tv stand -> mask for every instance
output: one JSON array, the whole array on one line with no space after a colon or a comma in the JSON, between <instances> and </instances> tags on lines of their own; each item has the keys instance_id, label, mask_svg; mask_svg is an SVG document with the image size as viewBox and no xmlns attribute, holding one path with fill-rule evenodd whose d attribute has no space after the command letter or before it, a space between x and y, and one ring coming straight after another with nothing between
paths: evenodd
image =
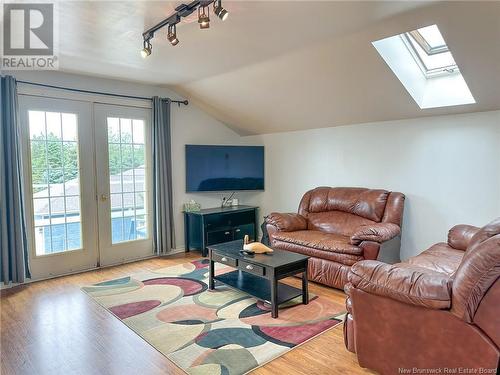
<instances>
[{"instance_id":1,"label":"tv stand","mask_svg":"<svg viewBox=\"0 0 500 375\"><path fill-rule=\"evenodd\" d=\"M202 256L206 257L208 253L207 246L231 241L239 239L243 239L245 235L248 235L251 241L255 241L258 233L257 222L257 215L258 207L254 206L239 205L204 209L194 212L184 212L185 232L185 247L186 251L197 250L201 250Z\"/></svg>"}]
</instances>

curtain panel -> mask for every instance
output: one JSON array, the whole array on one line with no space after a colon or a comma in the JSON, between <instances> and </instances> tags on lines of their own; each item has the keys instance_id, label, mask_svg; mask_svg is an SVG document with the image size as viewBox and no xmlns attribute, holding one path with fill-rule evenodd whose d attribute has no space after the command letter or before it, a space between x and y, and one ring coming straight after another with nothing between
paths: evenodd
<instances>
[{"instance_id":1,"label":"curtain panel","mask_svg":"<svg viewBox=\"0 0 500 375\"><path fill-rule=\"evenodd\" d=\"M153 235L155 252L160 255L168 254L175 246L175 235L173 215L172 173L171 132L171 120L170 118L171 100L157 97L153 97L152 104L152 128L153 192Z\"/></svg>"},{"instance_id":2,"label":"curtain panel","mask_svg":"<svg viewBox=\"0 0 500 375\"><path fill-rule=\"evenodd\" d=\"M0 240L1 280L4 284L24 282L30 275L28 264L28 254L26 228L26 224L24 212L22 178L22 164L20 126L19 121L16 80L11 76L0 76L0 83L0 216Z\"/></svg>"}]
</instances>

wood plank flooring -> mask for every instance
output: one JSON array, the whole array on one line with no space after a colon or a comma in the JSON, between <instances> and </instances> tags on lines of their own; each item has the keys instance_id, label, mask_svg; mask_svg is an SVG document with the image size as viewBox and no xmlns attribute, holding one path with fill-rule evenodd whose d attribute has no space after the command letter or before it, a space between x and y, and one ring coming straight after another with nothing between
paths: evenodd
<instances>
[{"instance_id":1,"label":"wood plank flooring","mask_svg":"<svg viewBox=\"0 0 500 375\"><path fill-rule=\"evenodd\" d=\"M81 286L128 275L143 270L150 270L182 263L200 258L199 253L189 253L142 261L24 285L1 291L0 306L1 314L0 327L1 375L31 374L119 374L123 375L134 374L146 375L153 374L185 374L179 368L80 290ZM254 371L252 375L299 374L374 374L358 365L356 356L346 350L343 343L342 324ZM310 283L310 292L326 297L343 304L346 296L340 291ZM289 278L286 282L299 287L300 279Z\"/></svg>"}]
</instances>

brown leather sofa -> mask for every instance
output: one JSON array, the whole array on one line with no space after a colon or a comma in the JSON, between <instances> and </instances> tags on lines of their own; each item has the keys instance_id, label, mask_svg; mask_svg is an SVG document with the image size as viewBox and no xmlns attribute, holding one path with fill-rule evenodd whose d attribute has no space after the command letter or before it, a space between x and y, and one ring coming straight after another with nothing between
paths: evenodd
<instances>
[{"instance_id":1,"label":"brown leather sofa","mask_svg":"<svg viewBox=\"0 0 500 375\"><path fill-rule=\"evenodd\" d=\"M493 374L499 364L500 352L500 217L481 229L467 225L457 225L449 231L447 243L437 243L419 255L399 264L390 265L375 261L362 261L352 267L345 290L348 296L347 303L348 314L344 326L344 338L348 350L356 353L360 365L377 371L382 374L427 373L432 372L410 372L417 369L439 369L431 373ZM411 369L402 373L401 369ZM455 369L456 373L445 369Z\"/></svg>"},{"instance_id":2,"label":"brown leather sofa","mask_svg":"<svg viewBox=\"0 0 500 375\"><path fill-rule=\"evenodd\" d=\"M308 279L327 285L342 289L347 282L347 275L352 265L361 260L368 259L377 259L390 263L399 261L401 223L405 198L403 194L384 190L375 190L363 188L319 187L305 193L299 205L298 213L272 213L266 217L266 227L272 247L304 254L310 256L308 270Z\"/></svg>"}]
</instances>

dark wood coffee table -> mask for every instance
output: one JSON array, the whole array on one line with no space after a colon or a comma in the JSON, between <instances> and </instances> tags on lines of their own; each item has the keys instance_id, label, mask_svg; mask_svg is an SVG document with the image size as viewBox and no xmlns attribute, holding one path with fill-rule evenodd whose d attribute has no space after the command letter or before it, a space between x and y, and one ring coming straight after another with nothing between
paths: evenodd
<instances>
[{"instance_id":1,"label":"dark wood coffee table","mask_svg":"<svg viewBox=\"0 0 500 375\"><path fill-rule=\"evenodd\" d=\"M209 268L209 289L214 290L216 281L244 292L260 300L266 301L271 304L273 318L278 318L278 308L280 304L302 295L302 304L309 304L307 271L308 256L276 249L270 254L245 255L239 252L243 249L243 240L238 240L219 244L208 246L210 263ZM296 288L286 284L278 282L279 280L302 272L302 289ZM235 268L234 271L215 276L214 267L215 261Z\"/></svg>"}]
</instances>

